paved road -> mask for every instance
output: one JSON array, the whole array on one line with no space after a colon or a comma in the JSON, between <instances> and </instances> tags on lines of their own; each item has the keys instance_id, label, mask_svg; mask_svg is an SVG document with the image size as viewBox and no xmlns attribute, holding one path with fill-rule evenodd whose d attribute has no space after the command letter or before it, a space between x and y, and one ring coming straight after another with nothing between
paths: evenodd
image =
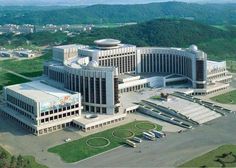
<instances>
[{"instance_id":1,"label":"paved road","mask_svg":"<svg viewBox=\"0 0 236 168\"><path fill-rule=\"evenodd\" d=\"M139 167L170 167L177 166L193 158L206 152L223 144L236 144L236 136L235 132L236 128L236 115L231 114L226 117L222 117L216 120L211 121L207 125L201 126L193 130L188 131L181 134L176 133L156 142L150 142L146 141L138 146L136 149L125 147L120 148L115 150L93 158L91 159L74 164L74 167Z\"/></svg>"}]
</instances>

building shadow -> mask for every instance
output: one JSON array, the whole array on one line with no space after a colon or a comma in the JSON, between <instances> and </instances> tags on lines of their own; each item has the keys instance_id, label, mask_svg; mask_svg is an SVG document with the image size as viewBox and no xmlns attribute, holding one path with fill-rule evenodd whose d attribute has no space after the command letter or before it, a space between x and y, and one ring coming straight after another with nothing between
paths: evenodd
<instances>
[{"instance_id":1,"label":"building shadow","mask_svg":"<svg viewBox=\"0 0 236 168\"><path fill-rule=\"evenodd\" d=\"M14 120L11 119L4 115L0 113L0 134L3 133L7 133L17 136L21 136L30 135L35 136L27 130Z\"/></svg>"}]
</instances>

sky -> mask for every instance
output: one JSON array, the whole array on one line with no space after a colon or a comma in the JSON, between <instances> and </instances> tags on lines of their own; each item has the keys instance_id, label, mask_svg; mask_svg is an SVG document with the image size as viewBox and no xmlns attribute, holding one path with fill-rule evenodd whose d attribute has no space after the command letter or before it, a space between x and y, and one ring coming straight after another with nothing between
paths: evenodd
<instances>
[{"instance_id":1,"label":"sky","mask_svg":"<svg viewBox=\"0 0 236 168\"><path fill-rule=\"evenodd\" d=\"M142 3L159 2L165 2L170 0L0 0L0 4L6 6L4 5L9 5L18 6L18 5L22 6L27 5L27 6L31 5L35 6L40 5L40 6L63 5L84 5L103 4L138 4ZM212 3L216 3L235 2L236 4L236 0L179 0L178 1L189 2Z\"/></svg>"}]
</instances>

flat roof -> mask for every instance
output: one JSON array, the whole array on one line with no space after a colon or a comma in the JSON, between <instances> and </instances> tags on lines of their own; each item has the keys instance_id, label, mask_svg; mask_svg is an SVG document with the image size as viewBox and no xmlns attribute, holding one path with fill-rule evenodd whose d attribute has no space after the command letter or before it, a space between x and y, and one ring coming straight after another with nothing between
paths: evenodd
<instances>
[{"instance_id":1,"label":"flat roof","mask_svg":"<svg viewBox=\"0 0 236 168\"><path fill-rule=\"evenodd\" d=\"M31 99L36 101L37 102L45 102L46 99L49 103L49 101L53 100L67 96L71 96L72 94L68 92L58 89L43 83L40 81L35 81L31 82L20 84L10 86L6 87L6 88L14 91L22 95L30 98Z\"/></svg>"},{"instance_id":2,"label":"flat roof","mask_svg":"<svg viewBox=\"0 0 236 168\"><path fill-rule=\"evenodd\" d=\"M81 44L69 44L67 45L54 46L53 49L67 49L74 48L81 49L89 46Z\"/></svg>"}]
</instances>

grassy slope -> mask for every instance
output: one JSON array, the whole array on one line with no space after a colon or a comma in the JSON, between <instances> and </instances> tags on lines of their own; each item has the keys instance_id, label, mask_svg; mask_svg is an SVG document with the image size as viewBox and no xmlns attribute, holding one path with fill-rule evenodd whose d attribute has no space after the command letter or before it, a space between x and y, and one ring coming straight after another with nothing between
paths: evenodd
<instances>
[{"instance_id":1,"label":"grassy slope","mask_svg":"<svg viewBox=\"0 0 236 168\"><path fill-rule=\"evenodd\" d=\"M30 168L47 168L47 166L42 165L36 162L34 157L32 156L23 156L23 161L24 159L23 164L22 168L23 167ZM10 153L0 146L0 153L3 151L5 151L7 155L7 162L10 163L12 155ZM7 166L6 168L8 168Z\"/></svg>"},{"instance_id":2,"label":"grassy slope","mask_svg":"<svg viewBox=\"0 0 236 168\"><path fill-rule=\"evenodd\" d=\"M234 145L226 145L222 146L201 156L194 159L185 163L179 167L204 167L202 166L211 167L221 167L221 165L220 163L215 161L217 158L217 156L220 156L225 153L233 152L234 155L236 155L236 146ZM236 162L232 163L230 163L226 164L226 167L236 167ZM231 159L227 160L231 162L233 160Z\"/></svg>"},{"instance_id":3,"label":"grassy slope","mask_svg":"<svg viewBox=\"0 0 236 168\"><path fill-rule=\"evenodd\" d=\"M0 61L0 67L4 68L2 69L7 69L21 74L29 77L33 77L42 75L43 63L47 60L51 58L51 51L43 56L36 58L30 59L18 60L16 59L12 60L8 60Z\"/></svg>"},{"instance_id":4,"label":"grassy slope","mask_svg":"<svg viewBox=\"0 0 236 168\"><path fill-rule=\"evenodd\" d=\"M3 87L5 86L21 83L27 82L29 81L25 79L12 74L0 69L0 89L1 91Z\"/></svg>"},{"instance_id":5,"label":"grassy slope","mask_svg":"<svg viewBox=\"0 0 236 168\"><path fill-rule=\"evenodd\" d=\"M51 152L58 154L64 161L69 162L75 162L100 153L112 149L121 145L124 143L124 140L113 136L112 133L115 130L119 130L117 131L123 130L125 129L130 130L136 134L136 135L140 135L141 134L143 130L141 130L135 127L135 124L139 122L137 121L125 125L114 128L101 132L82 138L78 140L54 147L49 149L48 151ZM86 141L93 137L104 137L110 140L110 145L104 148L96 148L90 147L86 145ZM161 130L162 127L157 125L157 130ZM148 125L143 125L146 126Z\"/></svg>"},{"instance_id":6,"label":"grassy slope","mask_svg":"<svg viewBox=\"0 0 236 168\"><path fill-rule=\"evenodd\" d=\"M236 104L236 90L230 92L217 96L216 96L212 98L211 99L217 102L225 104Z\"/></svg>"}]
</instances>

